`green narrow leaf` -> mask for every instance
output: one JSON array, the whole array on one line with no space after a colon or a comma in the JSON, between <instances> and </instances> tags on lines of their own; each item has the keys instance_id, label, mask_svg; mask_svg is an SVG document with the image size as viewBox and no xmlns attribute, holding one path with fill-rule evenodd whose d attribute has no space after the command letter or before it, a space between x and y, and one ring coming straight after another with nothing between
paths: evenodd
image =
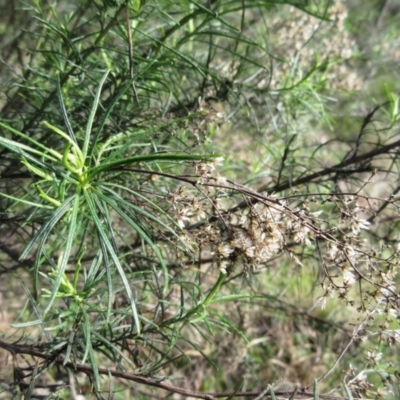
<instances>
[{"instance_id":1,"label":"green narrow leaf","mask_svg":"<svg viewBox=\"0 0 400 400\"><path fill-rule=\"evenodd\" d=\"M24 315L27 304L31 304L34 313L38 319L38 320L32 322L36 325L40 324L42 328L42 332L44 332L48 341L50 342L51 340L51 335L47 332L45 331L44 320L38 307L37 303L33 297L29 289L21 278L16 274L11 271L12 276L18 280L22 287L28 299L25 306L23 307L22 307L21 311L20 316ZM18 319L20 318L19 316Z\"/></svg>"},{"instance_id":2,"label":"green narrow leaf","mask_svg":"<svg viewBox=\"0 0 400 400\"><path fill-rule=\"evenodd\" d=\"M103 273L99 271L103 258L103 253L100 248L94 257L90 266L89 271L87 271L87 275L85 275L85 286L91 286L96 282L100 275L103 275ZM86 272L86 269L84 269L84 272Z\"/></svg>"},{"instance_id":3,"label":"green narrow leaf","mask_svg":"<svg viewBox=\"0 0 400 400\"><path fill-rule=\"evenodd\" d=\"M36 363L33 370L31 374L29 386L27 391L25 392L24 397L26 399L30 399L34 398L33 396L33 392L35 388L36 384L38 380L41 376L42 371L43 372L42 368L40 373L38 373L38 364Z\"/></svg>"},{"instance_id":4,"label":"green narrow leaf","mask_svg":"<svg viewBox=\"0 0 400 400\"><path fill-rule=\"evenodd\" d=\"M318 382L316 378L314 381L314 400L319 400L319 395Z\"/></svg>"},{"instance_id":5,"label":"green narrow leaf","mask_svg":"<svg viewBox=\"0 0 400 400\"><path fill-rule=\"evenodd\" d=\"M88 152L88 156L92 156L97 144L100 135L104 127L105 123L109 116L111 112L119 100L131 86L133 79L132 79L127 82L113 98L110 104L103 114L98 128L91 143Z\"/></svg>"},{"instance_id":6,"label":"green narrow leaf","mask_svg":"<svg viewBox=\"0 0 400 400\"><path fill-rule=\"evenodd\" d=\"M56 83L57 81L57 96L58 98L61 111L67 130L71 138L77 146L77 141L71 125L69 120L65 106L62 95L60 83L59 75L58 73Z\"/></svg>"},{"instance_id":7,"label":"green narrow leaf","mask_svg":"<svg viewBox=\"0 0 400 400\"><path fill-rule=\"evenodd\" d=\"M34 265L33 276L33 295L36 300L37 298L38 279L41 254L48 237L52 231L55 226L68 211L70 209L74 196L68 198L65 202L52 213L50 217L42 226L39 230L34 236L29 243L20 257L20 260L24 260L31 251L36 242L40 239L40 240Z\"/></svg>"},{"instance_id":8,"label":"green narrow leaf","mask_svg":"<svg viewBox=\"0 0 400 400\"><path fill-rule=\"evenodd\" d=\"M17 328L24 328L38 325L43 324L43 319L39 319L39 320L30 321L23 323L15 323L11 324L12 327Z\"/></svg>"},{"instance_id":9,"label":"green narrow leaf","mask_svg":"<svg viewBox=\"0 0 400 400\"><path fill-rule=\"evenodd\" d=\"M56 297L60 286L61 280L64 274L68 261L70 257L72 246L76 237L76 232L78 212L80 208L79 205L80 200L79 189L78 192L73 196L75 201L74 202L68 228L69 232L63 249L63 253L60 261L57 266L58 270L56 279L55 279L54 283L48 304L44 311L44 315L46 315L52 306L54 301Z\"/></svg>"},{"instance_id":10,"label":"green narrow leaf","mask_svg":"<svg viewBox=\"0 0 400 400\"><path fill-rule=\"evenodd\" d=\"M211 303L216 294L219 290L226 278L226 275L222 273L220 273L217 281L211 290L202 304L205 306Z\"/></svg>"},{"instance_id":11,"label":"green narrow leaf","mask_svg":"<svg viewBox=\"0 0 400 400\"><path fill-rule=\"evenodd\" d=\"M154 243L151 239L141 227L136 223L133 220L116 202L103 195L102 197L105 202L111 207L133 228L150 247L154 252L159 260L162 268L164 272L164 292L168 289L169 283L168 285L169 277L168 270L163 257L158 247Z\"/></svg>"},{"instance_id":12,"label":"green narrow leaf","mask_svg":"<svg viewBox=\"0 0 400 400\"><path fill-rule=\"evenodd\" d=\"M96 359L92 348L90 348L89 355L91 365L93 372L94 377L95 385L97 389L100 389L100 375L98 369L97 361Z\"/></svg>"},{"instance_id":13,"label":"green narrow leaf","mask_svg":"<svg viewBox=\"0 0 400 400\"><path fill-rule=\"evenodd\" d=\"M99 215L101 215L103 223L104 223L105 232L107 232L110 242L115 252L118 252L118 248L117 241L115 235L114 228L113 228L109 210L107 206L108 206L107 202L106 202L99 196L97 191L93 190L95 188L92 188L93 193L96 193L96 197L95 197L98 214Z\"/></svg>"},{"instance_id":14,"label":"green narrow leaf","mask_svg":"<svg viewBox=\"0 0 400 400\"><path fill-rule=\"evenodd\" d=\"M108 377L109 385L108 391L109 393L108 400L112 400L114 392L114 380L111 372L109 369L108 373Z\"/></svg>"},{"instance_id":15,"label":"green narrow leaf","mask_svg":"<svg viewBox=\"0 0 400 400\"><path fill-rule=\"evenodd\" d=\"M121 278L131 306L133 319L134 319L137 330L137 334L140 334L140 324L136 307L132 292L127 278L125 274L122 266L119 261L118 257L113 248L110 241L103 228L100 220L97 214L95 205L96 199L94 193L89 194L88 190L84 190L84 196L97 230L100 243L102 247L104 260L107 256L107 252L109 254L117 269ZM111 293L108 294L111 296Z\"/></svg>"},{"instance_id":16,"label":"green narrow leaf","mask_svg":"<svg viewBox=\"0 0 400 400\"><path fill-rule=\"evenodd\" d=\"M236 386L233 392L232 393L226 400L230 400L234 399L239 391L243 385L244 381L245 378L243 376L240 381Z\"/></svg>"},{"instance_id":17,"label":"green narrow leaf","mask_svg":"<svg viewBox=\"0 0 400 400\"><path fill-rule=\"evenodd\" d=\"M347 382L343 382L344 387L347 397L348 395L348 400L354 400L353 396L350 389L346 383Z\"/></svg>"},{"instance_id":18,"label":"green narrow leaf","mask_svg":"<svg viewBox=\"0 0 400 400\"><path fill-rule=\"evenodd\" d=\"M99 239L100 249L100 250L102 254L102 258L104 259L104 263L107 280L107 288L108 296L107 309L106 314L105 325L109 324L110 319L112 311L113 284L112 279L112 267L108 256L108 252L106 247L103 241ZM100 267L101 263L99 266Z\"/></svg>"},{"instance_id":19,"label":"green narrow leaf","mask_svg":"<svg viewBox=\"0 0 400 400\"><path fill-rule=\"evenodd\" d=\"M22 164L26 166L29 171L33 172L33 174L34 174L46 181L51 181L53 180L50 174L45 170L38 168L32 164L27 161L24 157L22 157L21 162Z\"/></svg>"},{"instance_id":20,"label":"green narrow leaf","mask_svg":"<svg viewBox=\"0 0 400 400\"><path fill-rule=\"evenodd\" d=\"M81 55L74 44L64 32L63 32L54 25L51 24L45 20L39 17L35 16L34 18L40 22L44 25L49 29L59 35L64 42L66 46L71 48L76 57L80 62L83 65L84 62L81 56Z\"/></svg>"},{"instance_id":21,"label":"green narrow leaf","mask_svg":"<svg viewBox=\"0 0 400 400\"><path fill-rule=\"evenodd\" d=\"M25 150L30 152L34 154L40 155L41 157L46 158L52 161L62 160L62 156L60 153L48 148L39 142L33 139L29 136L1 122L0 123L0 127L2 127L10 132L35 145L44 151L40 151L28 146L18 142L0 136L0 144L19 154L21 154L35 162L38 160L30 158L30 155L17 150ZM50 152L55 158L51 157L46 153Z\"/></svg>"},{"instance_id":22,"label":"green narrow leaf","mask_svg":"<svg viewBox=\"0 0 400 400\"><path fill-rule=\"evenodd\" d=\"M207 313L204 314L206 314L204 320L204 324L206 325L207 329L207 330L212 337L216 336L215 335L213 327L213 325L216 325L218 328L218 324L214 322L216 321L211 321L208 317Z\"/></svg>"},{"instance_id":23,"label":"green narrow leaf","mask_svg":"<svg viewBox=\"0 0 400 400\"><path fill-rule=\"evenodd\" d=\"M185 301L184 294L184 287L179 282L180 294L180 309L178 319L181 319L183 316Z\"/></svg>"},{"instance_id":24,"label":"green narrow leaf","mask_svg":"<svg viewBox=\"0 0 400 400\"><path fill-rule=\"evenodd\" d=\"M249 299L253 300L254 299L262 299L277 300L277 296L256 295L250 294L251 295L241 294L236 294L234 295L228 295L219 297L212 300L209 304L215 304L220 302L231 301L244 300Z\"/></svg>"},{"instance_id":25,"label":"green narrow leaf","mask_svg":"<svg viewBox=\"0 0 400 400\"><path fill-rule=\"evenodd\" d=\"M10 199L15 201L14 206L20 203L35 207L35 208L39 208L51 210L54 209L54 206L44 205L25 200L22 198L17 198L13 196L6 195L5 193L0 192L0 196Z\"/></svg>"},{"instance_id":26,"label":"green narrow leaf","mask_svg":"<svg viewBox=\"0 0 400 400\"><path fill-rule=\"evenodd\" d=\"M174 162L187 161L210 161L222 156L217 154L213 155L208 154L202 155L193 155L181 153L154 153L152 154L129 157L120 159L110 162L105 162L100 165L89 170L89 176L92 177L97 175L101 172L136 163L145 162L176 161Z\"/></svg>"},{"instance_id":27,"label":"green narrow leaf","mask_svg":"<svg viewBox=\"0 0 400 400\"><path fill-rule=\"evenodd\" d=\"M141 5L141 0L129 0L129 5L132 10L137 11L140 9Z\"/></svg>"},{"instance_id":28,"label":"green narrow leaf","mask_svg":"<svg viewBox=\"0 0 400 400\"><path fill-rule=\"evenodd\" d=\"M271 398L271 400L276 400L276 397L272 386L270 384L269 386L268 384Z\"/></svg>"},{"instance_id":29,"label":"green narrow leaf","mask_svg":"<svg viewBox=\"0 0 400 400\"><path fill-rule=\"evenodd\" d=\"M195 70L204 78L206 78L206 71L204 71L200 68L201 64L192 59L188 56L180 52L176 49L174 47L170 46L165 42L157 39L153 36L148 35L145 31L141 31L142 34L150 40L156 43L157 43L158 47L163 47L166 51L174 54L184 62L190 65Z\"/></svg>"},{"instance_id":30,"label":"green narrow leaf","mask_svg":"<svg viewBox=\"0 0 400 400\"><path fill-rule=\"evenodd\" d=\"M162 351L161 355L157 359L154 364L155 365L160 366L158 365L162 363L162 361L169 357L170 352L176 347L176 344L179 337L179 334L177 326L172 326L172 331L170 335L168 335L168 347Z\"/></svg>"},{"instance_id":31,"label":"green narrow leaf","mask_svg":"<svg viewBox=\"0 0 400 400\"><path fill-rule=\"evenodd\" d=\"M73 200L74 196L69 198L51 214L50 218L45 222L31 240L20 257L19 260L24 260L30 252L37 241L42 235L46 235L46 239L48 235L49 235L56 224L64 215L70 208Z\"/></svg>"},{"instance_id":32,"label":"green narrow leaf","mask_svg":"<svg viewBox=\"0 0 400 400\"><path fill-rule=\"evenodd\" d=\"M107 70L101 79L99 83L98 87L92 107L90 115L87 123L84 142L82 150L84 160L86 158L90 141L90 137L92 132L92 127L94 119L98 106L102 89L104 83L110 71L108 70Z\"/></svg>"},{"instance_id":33,"label":"green narrow leaf","mask_svg":"<svg viewBox=\"0 0 400 400\"><path fill-rule=\"evenodd\" d=\"M181 335L180 339L190 344L195 350L199 352L210 365L217 370L218 370L218 366L203 350L196 342L192 341L186 337ZM190 325L194 328L206 339L209 341L209 339L202 333L197 325Z\"/></svg>"},{"instance_id":34,"label":"green narrow leaf","mask_svg":"<svg viewBox=\"0 0 400 400\"><path fill-rule=\"evenodd\" d=\"M166 217L169 221L179 228L179 226L174 219L159 206L147 197L125 186L113 183L104 183L98 187L111 193L122 202L128 206L134 208L137 212L138 207L122 198L118 193L111 189L111 187L120 189L133 196L133 197L137 197L143 200L149 204L153 208L162 215ZM153 215L148 213L145 215L150 215L154 219L158 219ZM164 225L168 229L172 229L168 225ZM175 232L173 229L171 232Z\"/></svg>"},{"instance_id":35,"label":"green narrow leaf","mask_svg":"<svg viewBox=\"0 0 400 400\"><path fill-rule=\"evenodd\" d=\"M64 366L69 362L71 353L74 342L75 335L75 331L71 331L71 332L68 339L68 343L66 351L65 356L63 363Z\"/></svg>"},{"instance_id":36,"label":"green narrow leaf","mask_svg":"<svg viewBox=\"0 0 400 400\"><path fill-rule=\"evenodd\" d=\"M113 294L112 273L112 268L108 257L107 256L107 251L105 251L104 259L106 263L107 284L108 288L108 303L107 310L106 319L105 323L109 323L112 311L112 303L113 299L112 292ZM118 248L115 237L114 232L108 211L106 206L104 206L99 200L96 204L98 208L99 213L101 214L102 218L107 225L107 231L110 237L110 242L113 248L118 253ZM104 250L105 248L103 245L102 249Z\"/></svg>"},{"instance_id":37,"label":"green narrow leaf","mask_svg":"<svg viewBox=\"0 0 400 400\"><path fill-rule=\"evenodd\" d=\"M118 354L129 364L134 368L136 368L136 366L134 362L126 356L119 346L116 346L105 337L100 334L96 331L92 329L92 335L98 339L99 341L103 343L105 347L109 348L113 355L114 354Z\"/></svg>"},{"instance_id":38,"label":"green narrow leaf","mask_svg":"<svg viewBox=\"0 0 400 400\"><path fill-rule=\"evenodd\" d=\"M69 145L73 149L76 158L79 154L80 161L83 163L84 162L84 158L80 149L78 145L62 130L46 121L43 121L43 123L46 127L54 132L64 139L66 140L66 145L63 151L62 159L65 164L65 158L66 160L68 153L69 155Z\"/></svg>"},{"instance_id":39,"label":"green narrow leaf","mask_svg":"<svg viewBox=\"0 0 400 400\"><path fill-rule=\"evenodd\" d=\"M128 209L130 208L136 212L145 216L160 225L174 235L175 237L179 239L179 237L174 229L173 229L162 221L159 216L151 214L142 208L134 205L134 204L125 200L117 193L109 188L104 186L100 186L104 190L112 194L116 200L118 198L118 203L122 204ZM149 205L155 205L156 209L161 215L166 217L177 229L182 230L172 217L167 214L167 213L144 196L141 196L142 199L149 203ZM108 197L96 190L97 195L104 199ZM122 189L128 190L121 185L116 185L117 187L120 186L121 190Z\"/></svg>"},{"instance_id":40,"label":"green narrow leaf","mask_svg":"<svg viewBox=\"0 0 400 400\"><path fill-rule=\"evenodd\" d=\"M90 320L87 314L84 309L81 308L82 318L83 322L82 327L83 334L85 339L85 351L81 361L82 364L85 364L87 358L90 352L94 352L93 351L91 344L91 327ZM95 357L90 357L90 359L94 358Z\"/></svg>"},{"instance_id":41,"label":"green narrow leaf","mask_svg":"<svg viewBox=\"0 0 400 400\"><path fill-rule=\"evenodd\" d=\"M230 329L234 331L237 334L247 343L249 343L249 341L243 332L240 330L234 325L226 318L217 312L211 309L207 309L210 314L214 315Z\"/></svg>"}]
</instances>

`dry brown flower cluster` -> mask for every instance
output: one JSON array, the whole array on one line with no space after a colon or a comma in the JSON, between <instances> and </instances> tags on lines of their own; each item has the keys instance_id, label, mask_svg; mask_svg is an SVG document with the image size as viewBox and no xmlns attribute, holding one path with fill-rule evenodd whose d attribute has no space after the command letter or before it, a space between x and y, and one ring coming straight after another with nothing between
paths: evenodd
<instances>
[{"instance_id":1,"label":"dry brown flower cluster","mask_svg":"<svg viewBox=\"0 0 400 400\"><path fill-rule=\"evenodd\" d=\"M266 269L276 269L289 263L294 269L310 262L318 263L320 272L317 284L321 293L315 300L314 307L324 310L333 298L343 301L345 306L357 311L350 343L374 339L392 345L400 343L400 330L398 326L400 315L400 295L396 285L396 277L400 259L400 250L386 245L376 250L369 242L369 232L376 228L374 221L376 206L369 203L367 198L360 194L341 196L337 194L305 199L299 195L285 198L258 192L231 182L218 175L219 168L211 162L195 164L191 182L181 184L170 197L168 201L182 230L179 241L173 248L179 251L173 255L182 261L182 266L189 263L199 266L211 267L226 275L259 273ZM350 368L346 380L348 387L358 395L390 395L390 387L386 385L376 390L367 376L374 371L373 367L379 360L381 352L372 350L366 353L367 360L364 368ZM396 198L381 199L391 202L395 213L399 208Z\"/></svg>"},{"instance_id":2,"label":"dry brown flower cluster","mask_svg":"<svg viewBox=\"0 0 400 400\"><path fill-rule=\"evenodd\" d=\"M386 319L381 326L382 338L391 343L400 340L400 331L389 330L390 322L399 318L400 298L395 282L397 271L400 261L400 252L385 245L380 249L373 249L362 232L370 229L370 223L365 215L373 215L372 209L360 205L363 196L327 196L318 202L315 198L313 207L307 201L290 203L289 199L258 193L248 188L234 184L220 177L212 163L198 163L195 167L198 179L194 181L195 190L181 186L170 198L175 217L185 233L179 239L188 245L193 257L198 257L198 249L202 250L197 262L212 262L223 274L229 274L241 267L247 273L272 266L277 256L286 254L296 266L306 262L295 253L298 247L307 248L318 261L321 270L319 283L323 293L315 302L323 308L330 297L337 297L371 319L380 315ZM245 199L241 206L237 206L237 194ZM328 219L325 204L333 204ZM188 255L186 248L182 258ZM361 338L365 333L357 332Z\"/></svg>"},{"instance_id":3,"label":"dry brown flower cluster","mask_svg":"<svg viewBox=\"0 0 400 400\"><path fill-rule=\"evenodd\" d=\"M359 90L363 83L362 78L357 73L355 69L350 66L348 62L357 50L356 43L345 29L344 25L348 12L347 7L340 1L334 1L329 9L327 14L333 22L321 21L310 15L302 12L294 7L290 7L290 12L285 12L284 16L278 15L274 18L269 30L271 37L272 53L285 61L283 62L275 62L270 87L275 88L283 87L284 82L292 73L300 80L313 68L317 59L320 64L322 60L327 62L326 82L328 87L337 89L352 90Z\"/></svg>"},{"instance_id":4,"label":"dry brown flower cluster","mask_svg":"<svg viewBox=\"0 0 400 400\"><path fill-rule=\"evenodd\" d=\"M257 86L260 90L266 89L271 90L281 89L305 78L316 66L324 64L325 71L322 75L327 88L346 90L358 90L364 85L364 79L351 64L351 60L358 51L357 43L345 28L345 21L348 15L348 9L341 0L332 1L328 10L319 10L319 12L327 11L326 16L330 21L321 20L294 7L283 5L270 10L266 24L266 30L264 34L268 39L268 51L275 57L270 60L271 66L269 73L258 73L253 77L245 77L242 83L247 84L254 79L258 81ZM231 79L237 74L240 62L216 62L211 66ZM252 38L251 27L246 27L246 32ZM247 17L251 19L251 14Z\"/></svg>"}]
</instances>

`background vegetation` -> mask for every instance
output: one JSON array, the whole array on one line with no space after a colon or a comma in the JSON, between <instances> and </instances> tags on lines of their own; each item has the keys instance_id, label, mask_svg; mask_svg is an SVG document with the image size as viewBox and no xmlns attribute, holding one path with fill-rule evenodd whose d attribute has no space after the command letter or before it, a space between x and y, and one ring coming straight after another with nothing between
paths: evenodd
<instances>
[{"instance_id":1,"label":"background vegetation","mask_svg":"<svg viewBox=\"0 0 400 400\"><path fill-rule=\"evenodd\" d=\"M244 1L92 0L63 2L2 0L0 4L0 232L0 398L82 399L213 398L260 398L399 399L399 296L397 271L399 264L399 114L399 3L395 1Z\"/></svg>"}]
</instances>

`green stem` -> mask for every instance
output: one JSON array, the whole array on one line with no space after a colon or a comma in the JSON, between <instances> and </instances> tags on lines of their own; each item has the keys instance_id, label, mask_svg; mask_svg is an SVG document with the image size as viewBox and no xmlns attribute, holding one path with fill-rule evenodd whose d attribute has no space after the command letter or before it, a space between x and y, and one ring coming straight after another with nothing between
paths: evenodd
<instances>
[{"instance_id":1,"label":"green stem","mask_svg":"<svg viewBox=\"0 0 400 400\"><path fill-rule=\"evenodd\" d=\"M202 302L202 306L204 306L208 305L212 301L216 294L219 290L225 279L227 275L222 273L220 273L220 275L216 283L213 288L207 296L203 303Z\"/></svg>"},{"instance_id":2,"label":"green stem","mask_svg":"<svg viewBox=\"0 0 400 400\"><path fill-rule=\"evenodd\" d=\"M190 317L195 314L201 311L209 304L210 304L222 285L226 277L226 274L220 273L220 275L216 283L204 301L199 304L194 308L181 317L173 321L175 323L179 322L183 320L187 322L188 322ZM168 326L171 321L172 320L168 320L163 323L161 327L163 327Z\"/></svg>"}]
</instances>

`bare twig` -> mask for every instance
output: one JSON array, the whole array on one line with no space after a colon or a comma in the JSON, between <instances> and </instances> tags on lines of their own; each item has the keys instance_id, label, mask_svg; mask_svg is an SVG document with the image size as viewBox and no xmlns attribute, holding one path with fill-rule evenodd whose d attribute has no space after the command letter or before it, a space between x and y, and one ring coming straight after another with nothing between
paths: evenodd
<instances>
[{"instance_id":1,"label":"bare twig","mask_svg":"<svg viewBox=\"0 0 400 400\"><path fill-rule=\"evenodd\" d=\"M358 332L359 332L364 329L364 327L373 315L377 312L377 308L375 308L364 318L363 322L356 327L354 329L352 337L332 366L322 377L318 379L318 383L322 381L330 375L339 363L340 361L347 352L350 347L355 341L358 337ZM307 389L314 385L313 384L308 386L304 389Z\"/></svg>"},{"instance_id":2,"label":"bare twig","mask_svg":"<svg viewBox=\"0 0 400 400\"><path fill-rule=\"evenodd\" d=\"M218 398L231 396L234 392L205 393L179 388L162 382L164 380L151 377L143 376L131 373L103 368L98 368L98 373L101 375L111 376L128 380L129 381L140 383L145 385L162 389L172 393L176 393L200 399L211 400ZM44 359L48 361L52 361L61 366L63 366L76 372L81 372L89 376L93 376L93 368L87 365L70 362L65 363L65 359L60 356L43 353L36 349L25 346L21 346L14 344L8 343L0 339L0 347L14 354L23 354ZM234 394L235 397L258 397L264 391L245 391ZM344 397L320 394L320 399L335 400L347 400ZM292 395L293 391L274 391L277 396L288 396ZM313 393L305 390L301 390L296 395L305 397L313 396ZM362 399L353 398L356 400Z\"/></svg>"}]
</instances>

